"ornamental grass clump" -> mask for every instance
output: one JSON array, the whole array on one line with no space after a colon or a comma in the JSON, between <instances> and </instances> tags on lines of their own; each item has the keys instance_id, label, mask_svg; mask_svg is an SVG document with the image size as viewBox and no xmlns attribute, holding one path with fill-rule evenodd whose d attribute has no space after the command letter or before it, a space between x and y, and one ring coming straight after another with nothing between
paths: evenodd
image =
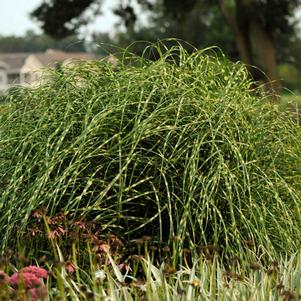
<instances>
[{"instance_id":1,"label":"ornamental grass clump","mask_svg":"<svg viewBox=\"0 0 301 301\"><path fill-rule=\"evenodd\" d=\"M176 247L178 251L187 246L213 244L227 251L244 251L245 240L252 240L264 252L272 253L276 251L292 252L301 246L301 130L290 115L279 111L277 106L268 102L267 97L251 82L246 68L240 63L233 64L223 56L212 51L199 51L189 54L179 45L163 52L164 45L150 46L145 53L157 52L159 58L154 61L125 52L115 67L103 60L69 65L48 72L40 86L16 90L9 96L10 104L2 115L0 127L0 242L2 249L13 242L15 237L20 239L30 222L33 210L46 207L50 216L62 211L76 219L92 220L100 226L103 232L116 234L126 240L149 235L164 243L177 236Z\"/></svg>"}]
</instances>

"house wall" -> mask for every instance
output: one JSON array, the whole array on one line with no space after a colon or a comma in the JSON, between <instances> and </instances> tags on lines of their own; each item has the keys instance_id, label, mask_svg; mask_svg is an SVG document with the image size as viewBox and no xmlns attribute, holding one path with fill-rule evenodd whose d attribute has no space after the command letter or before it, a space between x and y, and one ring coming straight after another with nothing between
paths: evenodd
<instances>
[{"instance_id":1,"label":"house wall","mask_svg":"<svg viewBox=\"0 0 301 301\"><path fill-rule=\"evenodd\" d=\"M7 78L6 69L0 66L0 90L3 90L7 88Z\"/></svg>"},{"instance_id":2,"label":"house wall","mask_svg":"<svg viewBox=\"0 0 301 301\"><path fill-rule=\"evenodd\" d=\"M12 87L13 87L20 84L20 69L16 69L10 68L11 67L4 62L5 61L0 61L0 94L1 94Z\"/></svg>"},{"instance_id":3,"label":"house wall","mask_svg":"<svg viewBox=\"0 0 301 301\"><path fill-rule=\"evenodd\" d=\"M32 83L36 81L41 77L42 73L41 68L42 70L43 66L36 58L35 55L29 55L26 59L24 64L20 71L21 77L21 82L24 83Z\"/></svg>"},{"instance_id":4,"label":"house wall","mask_svg":"<svg viewBox=\"0 0 301 301\"><path fill-rule=\"evenodd\" d=\"M0 91L4 92L8 89L14 86L28 84L33 85L37 85L41 84L45 80L47 80L47 77L43 76L44 71L47 64L51 67L56 68L56 61L61 62L62 66L70 64L75 64L78 59L84 58L89 59L89 55L84 53L81 55L78 53L73 53L68 54L61 51L46 51L46 53L31 54L23 53L19 56L17 61L12 61L11 54L4 54L0 58Z\"/></svg>"}]
</instances>

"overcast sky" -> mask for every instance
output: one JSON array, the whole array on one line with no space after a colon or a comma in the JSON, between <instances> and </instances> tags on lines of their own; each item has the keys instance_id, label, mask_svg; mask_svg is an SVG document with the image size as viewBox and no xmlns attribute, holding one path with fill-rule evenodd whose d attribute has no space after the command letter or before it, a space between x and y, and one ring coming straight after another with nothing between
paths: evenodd
<instances>
[{"instance_id":1,"label":"overcast sky","mask_svg":"<svg viewBox=\"0 0 301 301\"><path fill-rule=\"evenodd\" d=\"M31 11L39 5L43 0L1 0L0 9L0 35L22 35L29 29L35 30L36 32L40 32L38 25L30 19L29 15ZM106 32L111 30L114 23L119 19L111 13L111 8L118 3L118 0L111 0L109 1L104 1L103 10L103 15L98 17L94 23L89 25L85 30L89 32L94 31L99 31Z\"/></svg>"}]
</instances>

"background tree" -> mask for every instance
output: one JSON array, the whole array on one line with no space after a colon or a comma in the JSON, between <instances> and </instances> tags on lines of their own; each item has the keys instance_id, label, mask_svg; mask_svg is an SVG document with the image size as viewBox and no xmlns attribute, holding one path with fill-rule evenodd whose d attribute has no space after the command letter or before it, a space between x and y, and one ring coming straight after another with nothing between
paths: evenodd
<instances>
[{"instance_id":1,"label":"background tree","mask_svg":"<svg viewBox=\"0 0 301 301\"><path fill-rule=\"evenodd\" d=\"M283 34L294 33L294 23L290 20L293 16L295 10L301 3L299 0L284 0L280 1L276 0L210 0L207 5L218 7L225 20L232 32L235 38L237 47L241 60L250 66L255 65L259 66L266 74L270 81L272 90L277 93L279 80L278 75L276 49L276 45L275 41L276 35ZM181 18L182 14L190 13L200 1L194 0L180 1L182 0L163 0L166 8L167 12L172 14L176 17Z\"/></svg>"},{"instance_id":2,"label":"background tree","mask_svg":"<svg viewBox=\"0 0 301 301\"><path fill-rule=\"evenodd\" d=\"M135 0L145 10L152 11L160 5L164 8L160 16L162 22L165 17L164 31L163 36L168 33L173 33L173 36L180 37L186 40L193 39L192 43L197 41L196 46L206 43L204 31L211 32L206 38L210 37L213 44L218 44L219 40L228 47L232 57L239 55L240 59L250 66L259 66L265 73L270 83L270 87L274 92L278 92L279 78L277 64L276 39L280 35L294 36L295 25L292 21L295 11L301 3L301 0L184 0ZM43 29L47 34L57 38L62 38L77 32L80 26L88 22L92 15L100 14L101 0L71 0L67 1L57 0L50 0L41 4L31 15L40 22ZM115 13L119 15L130 30L131 35L135 35L134 25L137 19L137 12L129 0L128 5L123 2L115 9ZM188 23L193 24L192 20L199 21L189 28ZM231 46L234 40L236 46L234 50ZM254 75L255 79L259 79L258 74L263 75L259 73ZM222 39L225 35L227 44ZM250 68L253 74L256 69Z\"/></svg>"},{"instance_id":3,"label":"background tree","mask_svg":"<svg viewBox=\"0 0 301 301\"><path fill-rule=\"evenodd\" d=\"M136 41L142 41L155 42L159 39L163 39L172 37L189 42L182 45L189 51L193 49L188 43L198 48L208 47L214 45L221 48L232 60L239 60L239 55L235 45L235 40L231 32L227 26L224 26L224 20L222 16L216 8L206 9L206 7L199 5L189 14L182 16L180 22L171 15L166 13L162 2L158 1L152 5L151 13L148 16L147 23L136 22L134 30L120 30L121 27L116 27L113 35L103 32L94 33L90 42L88 48L97 53L101 52L102 48L97 46L104 44L118 45L120 47L126 47L131 44L131 51L140 54L144 51L145 43L133 43Z\"/></svg>"},{"instance_id":4,"label":"background tree","mask_svg":"<svg viewBox=\"0 0 301 301\"><path fill-rule=\"evenodd\" d=\"M32 31L27 31L24 36L0 36L0 52L8 52L12 53L17 52L43 52L48 49L60 49L68 52L78 52L85 51L85 45L84 41L80 41L78 37L74 35L65 38L60 40L55 39L48 36L44 34L37 34Z\"/></svg>"}]
</instances>

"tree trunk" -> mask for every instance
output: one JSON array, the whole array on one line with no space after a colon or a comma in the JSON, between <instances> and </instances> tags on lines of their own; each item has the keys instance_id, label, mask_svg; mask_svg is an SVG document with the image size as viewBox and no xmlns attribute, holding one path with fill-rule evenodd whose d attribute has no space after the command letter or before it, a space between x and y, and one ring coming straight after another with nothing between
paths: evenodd
<instances>
[{"instance_id":1,"label":"tree trunk","mask_svg":"<svg viewBox=\"0 0 301 301\"><path fill-rule=\"evenodd\" d=\"M220 9L225 19L228 24L234 35L236 40L237 46L241 60L246 64L250 66L253 64L252 51L251 44L246 33L246 28L240 28L240 27L235 17L229 11L226 5L224 0L219 0L219 3Z\"/></svg>"},{"instance_id":2,"label":"tree trunk","mask_svg":"<svg viewBox=\"0 0 301 301\"><path fill-rule=\"evenodd\" d=\"M274 42L272 34L267 32L264 28L262 24L258 19L254 18L251 22L251 33L253 48L257 53L260 65L265 73L267 77L268 81L269 89L273 94L275 100L279 100L279 89L280 91L278 71L276 58L276 54Z\"/></svg>"},{"instance_id":3,"label":"tree trunk","mask_svg":"<svg viewBox=\"0 0 301 301\"><path fill-rule=\"evenodd\" d=\"M224 17L235 36L240 57L243 62L246 63L249 68L250 73L254 75L255 68L252 68L252 65L259 65L254 63L255 62L254 55L254 50L258 57L260 66L263 70L265 72L268 90L273 94L275 100L279 100L279 82L276 58L276 52L272 33L266 31L262 23L256 14L254 14L254 0L235 0L236 7L236 11L235 15L231 14L224 0L218 0L220 9Z\"/></svg>"}]
</instances>

